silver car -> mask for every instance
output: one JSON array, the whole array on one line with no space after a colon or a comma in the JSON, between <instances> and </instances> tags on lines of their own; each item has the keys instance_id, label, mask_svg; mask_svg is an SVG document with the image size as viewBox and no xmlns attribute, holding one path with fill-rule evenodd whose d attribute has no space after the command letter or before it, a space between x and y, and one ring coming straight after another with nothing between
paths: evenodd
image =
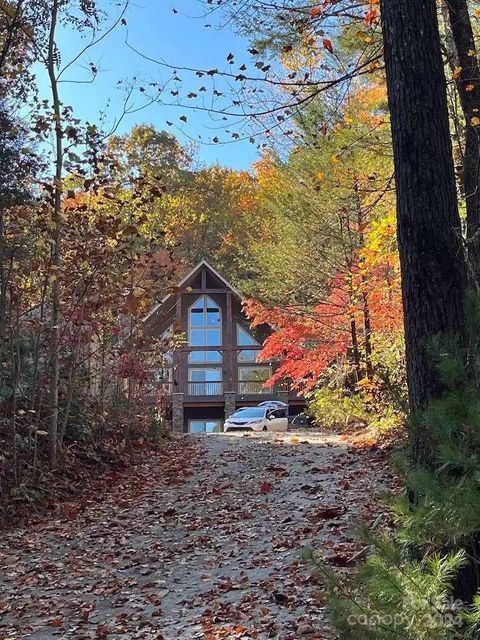
<instances>
[{"instance_id":1,"label":"silver car","mask_svg":"<svg viewBox=\"0 0 480 640\"><path fill-rule=\"evenodd\" d=\"M232 414L224 423L224 432L243 431L287 431L288 427L288 421L287 410L283 408L272 409L267 407L259 406L255 407L247 407L239 409Z\"/></svg>"}]
</instances>

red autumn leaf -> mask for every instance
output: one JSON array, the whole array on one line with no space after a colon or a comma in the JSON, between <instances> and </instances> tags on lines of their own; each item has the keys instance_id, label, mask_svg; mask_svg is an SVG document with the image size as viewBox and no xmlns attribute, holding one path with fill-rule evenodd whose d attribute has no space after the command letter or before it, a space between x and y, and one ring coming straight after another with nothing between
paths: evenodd
<instances>
[{"instance_id":1,"label":"red autumn leaf","mask_svg":"<svg viewBox=\"0 0 480 640\"><path fill-rule=\"evenodd\" d=\"M331 40L327 38L324 38L323 41L323 47L331 53L333 53L333 46Z\"/></svg>"},{"instance_id":2,"label":"red autumn leaf","mask_svg":"<svg viewBox=\"0 0 480 640\"><path fill-rule=\"evenodd\" d=\"M377 20L378 16L378 11L375 9L370 9L365 16L364 20L366 24L370 26L374 24Z\"/></svg>"},{"instance_id":3,"label":"red autumn leaf","mask_svg":"<svg viewBox=\"0 0 480 640\"><path fill-rule=\"evenodd\" d=\"M58 628L63 626L64 622L62 618L55 618L49 622L49 626L53 627Z\"/></svg>"},{"instance_id":4,"label":"red autumn leaf","mask_svg":"<svg viewBox=\"0 0 480 640\"><path fill-rule=\"evenodd\" d=\"M319 508L312 516L312 520L330 519L334 519L342 515L345 511L344 507L338 506L325 506Z\"/></svg>"},{"instance_id":5,"label":"red autumn leaf","mask_svg":"<svg viewBox=\"0 0 480 640\"><path fill-rule=\"evenodd\" d=\"M260 486L260 491L263 493L268 493L272 491L273 490L273 486L271 483L267 482L263 482Z\"/></svg>"},{"instance_id":6,"label":"red autumn leaf","mask_svg":"<svg viewBox=\"0 0 480 640\"><path fill-rule=\"evenodd\" d=\"M104 625L99 625L96 630L96 638L99 638L100 640L104 640L106 639L108 634L108 630L106 626Z\"/></svg>"},{"instance_id":7,"label":"red autumn leaf","mask_svg":"<svg viewBox=\"0 0 480 640\"><path fill-rule=\"evenodd\" d=\"M65 513L65 517L69 520L73 520L77 517L80 510L78 507L77 507L72 506L67 509Z\"/></svg>"},{"instance_id":8,"label":"red autumn leaf","mask_svg":"<svg viewBox=\"0 0 480 640\"><path fill-rule=\"evenodd\" d=\"M311 18L314 18L319 16L321 12L321 7L317 6L313 6L310 13Z\"/></svg>"}]
</instances>

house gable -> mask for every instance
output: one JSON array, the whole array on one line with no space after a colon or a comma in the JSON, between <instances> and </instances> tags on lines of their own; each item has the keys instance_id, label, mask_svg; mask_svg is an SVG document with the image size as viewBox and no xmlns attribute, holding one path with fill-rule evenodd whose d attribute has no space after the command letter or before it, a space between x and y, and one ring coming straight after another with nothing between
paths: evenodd
<instances>
[{"instance_id":1,"label":"house gable","mask_svg":"<svg viewBox=\"0 0 480 640\"><path fill-rule=\"evenodd\" d=\"M240 299L243 297L234 286L229 282L211 265L206 260L202 260L178 283L177 287L180 289L184 288L201 289L226 289L230 291ZM199 282L201 286L197 286Z\"/></svg>"},{"instance_id":2,"label":"house gable","mask_svg":"<svg viewBox=\"0 0 480 640\"><path fill-rule=\"evenodd\" d=\"M179 281L175 287L175 291L166 296L150 310L143 319L143 323L148 327L148 330L156 334L164 328L168 322L173 322L175 318L175 313L176 301L180 293L196 293L200 294L203 291L208 290L214 293L215 291L220 292L230 291L235 298L240 308L241 306L241 293L230 283L213 267L204 259L189 272Z\"/></svg>"}]
</instances>

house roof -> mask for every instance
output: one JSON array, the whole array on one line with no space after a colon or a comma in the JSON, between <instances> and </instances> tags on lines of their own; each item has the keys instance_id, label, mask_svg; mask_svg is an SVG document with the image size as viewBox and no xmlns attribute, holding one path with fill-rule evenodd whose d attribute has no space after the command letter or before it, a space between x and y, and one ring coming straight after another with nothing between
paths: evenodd
<instances>
[{"instance_id":1,"label":"house roof","mask_svg":"<svg viewBox=\"0 0 480 640\"><path fill-rule=\"evenodd\" d=\"M176 287L179 289L185 285L204 267L212 273L231 291L241 300L242 296L234 286L229 282L206 260L202 259L198 264L177 283ZM173 293L169 293L146 314L142 321L145 322L170 298L176 295Z\"/></svg>"},{"instance_id":2,"label":"house roof","mask_svg":"<svg viewBox=\"0 0 480 640\"><path fill-rule=\"evenodd\" d=\"M225 279L213 266L209 264L207 260L203 259L176 285L180 287L187 283L202 267L206 267L208 269L219 279L233 292L239 297L242 297L240 293L236 290L234 286Z\"/></svg>"}]
</instances>

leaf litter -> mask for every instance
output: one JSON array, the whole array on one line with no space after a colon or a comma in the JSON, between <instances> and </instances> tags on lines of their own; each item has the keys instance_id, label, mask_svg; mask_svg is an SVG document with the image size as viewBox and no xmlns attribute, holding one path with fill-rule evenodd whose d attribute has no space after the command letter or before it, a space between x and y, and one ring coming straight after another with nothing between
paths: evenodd
<instances>
[{"instance_id":1,"label":"leaf litter","mask_svg":"<svg viewBox=\"0 0 480 640\"><path fill-rule=\"evenodd\" d=\"M30 639L38 640L71 639L219 640L224 639L330 640L335 636L328 623L322 587L304 556L305 549L312 548L339 571L346 571L359 548L350 531L359 518L372 521L379 513L375 493L393 486L394 480L380 449L352 449L336 437L326 436L264 434L247 438L227 435L185 438L175 441L163 455L156 455L112 478L102 500L83 498L82 509L67 504L60 517L44 520L6 533L0 543L0 637L5 640Z\"/></svg>"}]
</instances>

